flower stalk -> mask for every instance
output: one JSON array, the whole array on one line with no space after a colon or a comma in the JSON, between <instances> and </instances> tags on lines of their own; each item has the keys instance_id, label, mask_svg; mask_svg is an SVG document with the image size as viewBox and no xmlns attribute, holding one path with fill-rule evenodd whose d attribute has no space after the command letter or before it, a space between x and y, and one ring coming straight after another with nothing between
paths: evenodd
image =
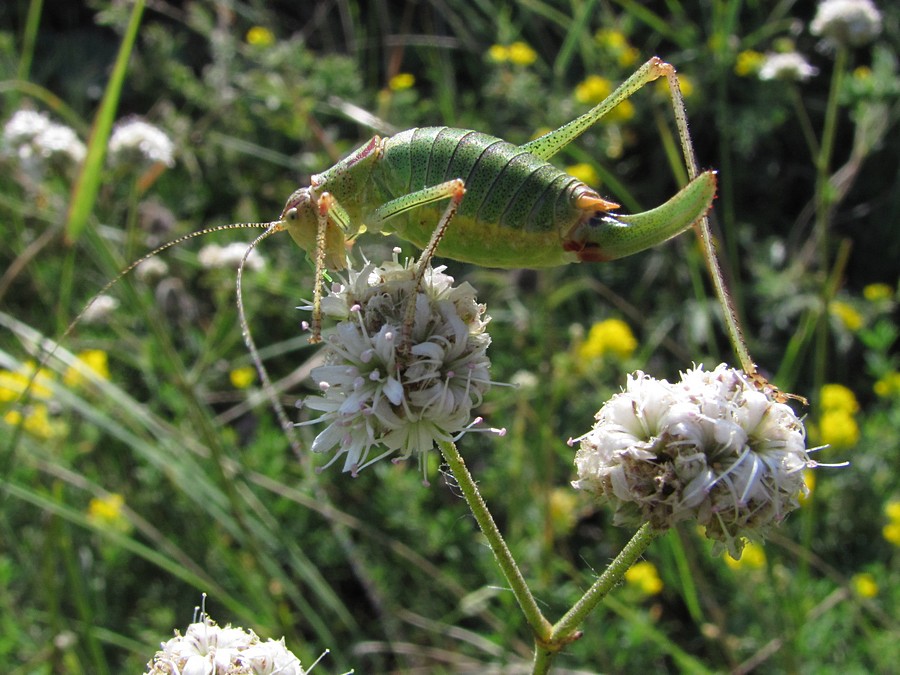
<instances>
[{"instance_id":1,"label":"flower stalk","mask_svg":"<svg viewBox=\"0 0 900 675\"><path fill-rule=\"evenodd\" d=\"M537 644L547 643L551 637L551 625L541 612L529 588L473 479L455 445L452 441L438 440L437 444L483 534L487 539L492 551L532 630Z\"/></svg>"}]
</instances>

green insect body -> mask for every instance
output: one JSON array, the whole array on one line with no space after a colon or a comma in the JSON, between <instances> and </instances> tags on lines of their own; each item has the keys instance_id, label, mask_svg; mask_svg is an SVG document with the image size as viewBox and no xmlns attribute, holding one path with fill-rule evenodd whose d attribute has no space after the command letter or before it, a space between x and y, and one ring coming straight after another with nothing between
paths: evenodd
<instances>
[{"instance_id":1,"label":"green insect body","mask_svg":"<svg viewBox=\"0 0 900 675\"><path fill-rule=\"evenodd\" d=\"M672 67L653 58L606 100L590 112L522 147L477 131L444 127L410 129L388 138L375 137L332 168L312 177L310 187L299 189L288 199L280 221L300 246L309 252L316 251L318 228L324 227L325 267L342 269L345 258L345 241L365 231L396 234L422 248L428 242L457 178L464 185L465 195L451 226L445 231L437 255L489 267L549 267L575 262L612 260L643 250L682 232L706 213L715 195L715 173L703 172L660 208L629 216L610 214L618 205L604 199L592 188L549 163L547 159L595 123L603 114L644 84L664 74Z\"/></svg>"}]
</instances>

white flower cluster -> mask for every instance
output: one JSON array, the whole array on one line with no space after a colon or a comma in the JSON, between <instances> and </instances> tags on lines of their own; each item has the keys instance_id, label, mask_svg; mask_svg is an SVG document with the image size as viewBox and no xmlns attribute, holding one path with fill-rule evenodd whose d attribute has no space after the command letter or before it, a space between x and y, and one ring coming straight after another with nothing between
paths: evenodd
<instances>
[{"instance_id":1,"label":"white flower cluster","mask_svg":"<svg viewBox=\"0 0 900 675\"><path fill-rule=\"evenodd\" d=\"M285 647L284 639L277 641L270 639L264 642L254 632L228 626L222 629L206 616L202 616L201 621L190 625L183 637L176 631L175 637L161 644L161 649L149 663L146 675L305 675L305 671L296 656Z\"/></svg>"},{"instance_id":2,"label":"white flower cluster","mask_svg":"<svg viewBox=\"0 0 900 675\"><path fill-rule=\"evenodd\" d=\"M398 452L401 460L417 454L420 461L438 440L452 441L472 426L471 410L480 403L490 384L487 351L490 340L484 306L476 303L474 287L466 283L453 287L453 278L443 272L444 268L427 268L418 290L414 291L415 266L401 264L395 259L380 266L369 263L360 271L349 270L347 282L334 285L322 302L323 314L339 320L338 326L326 331L326 364L311 371L323 395L306 397L304 405L325 414L304 424L327 423L312 445L313 452L336 452L329 465L342 455L346 455L343 470L354 473L384 457ZM370 451L379 446L385 452L369 460ZM407 311L411 300L415 303L412 315Z\"/></svg>"},{"instance_id":3,"label":"white flower cluster","mask_svg":"<svg viewBox=\"0 0 900 675\"><path fill-rule=\"evenodd\" d=\"M136 118L132 118L116 124L109 139L108 150L111 163L115 166L135 164L139 165L160 163L168 167L174 166L174 143L162 130L155 126Z\"/></svg>"},{"instance_id":4,"label":"white flower cluster","mask_svg":"<svg viewBox=\"0 0 900 675\"><path fill-rule=\"evenodd\" d=\"M809 26L812 34L821 36L833 44L851 47L859 47L871 43L882 31L882 15L871 0L825 0L819 4L815 17Z\"/></svg>"},{"instance_id":5,"label":"white flower cluster","mask_svg":"<svg viewBox=\"0 0 900 675\"><path fill-rule=\"evenodd\" d=\"M615 506L615 524L649 523L656 529L663 530L692 517L705 527L707 536L738 559L746 539L761 539L769 526L776 524L799 505L799 497L807 492L801 470L815 466L806 453L804 426L788 405L772 401L749 381L744 373L722 364L710 372L701 367L685 372L678 384L655 379L639 371L629 377L625 391L614 396L597 412L595 426L583 437L575 461L579 479L572 484Z\"/></svg>"},{"instance_id":6,"label":"white flower cluster","mask_svg":"<svg viewBox=\"0 0 900 675\"><path fill-rule=\"evenodd\" d=\"M46 114L25 109L16 112L5 124L3 130L3 146L4 154L18 158L23 164L33 164L56 158L77 163L83 160L86 154L86 147L78 138L74 130L67 126L52 122Z\"/></svg>"},{"instance_id":7,"label":"white flower cluster","mask_svg":"<svg viewBox=\"0 0 900 675\"><path fill-rule=\"evenodd\" d=\"M796 52L776 53L767 55L761 65L759 72L759 79L764 80L806 81L818 73L818 69L808 63L802 55Z\"/></svg>"},{"instance_id":8,"label":"white flower cluster","mask_svg":"<svg viewBox=\"0 0 900 675\"><path fill-rule=\"evenodd\" d=\"M198 254L198 260L201 266L206 269L236 269L249 245L238 241L224 246L213 244L202 247ZM252 271L262 270L265 266L265 260L255 248L249 255L245 264L245 268Z\"/></svg>"}]
</instances>

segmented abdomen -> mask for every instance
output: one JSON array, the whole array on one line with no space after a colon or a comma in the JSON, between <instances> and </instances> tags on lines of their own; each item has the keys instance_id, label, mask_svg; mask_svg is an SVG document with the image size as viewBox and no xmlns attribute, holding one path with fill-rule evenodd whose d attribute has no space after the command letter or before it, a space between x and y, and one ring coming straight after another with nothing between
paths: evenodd
<instances>
[{"instance_id":1,"label":"segmented abdomen","mask_svg":"<svg viewBox=\"0 0 900 675\"><path fill-rule=\"evenodd\" d=\"M529 232L558 231L578 218L581 212L574 206L575 195L586 188L582 182L516 146L499 138L475 131L445 127L427 127L407 130L385 140L380 176L374 180L383 182L383 187L394 196L405 194L455 178L461 178L465 181L466 194L460 206L459 216L483 223Z\"/></svg>"}]
</instances>

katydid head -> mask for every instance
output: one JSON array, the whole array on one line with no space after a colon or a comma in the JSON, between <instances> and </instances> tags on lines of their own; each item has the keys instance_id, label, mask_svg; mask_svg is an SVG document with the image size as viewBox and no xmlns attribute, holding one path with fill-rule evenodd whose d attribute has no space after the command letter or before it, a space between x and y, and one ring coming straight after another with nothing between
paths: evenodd
<instances>
[{"instance_id":1,"label":"katydid head","mask_svg":"<svg viewBox=\"0 0 900 675\"><path fill-rule=\"evenodd\" d=\"M341 229L329 219L325 200L310 187L305 187L297 190L289 197L281 214L280 223L298 245L314 259L317 253L318 231L321 223L325 230L325 268L339 270L346 268L346 239Z\"/></svg>"}]
</instances>

